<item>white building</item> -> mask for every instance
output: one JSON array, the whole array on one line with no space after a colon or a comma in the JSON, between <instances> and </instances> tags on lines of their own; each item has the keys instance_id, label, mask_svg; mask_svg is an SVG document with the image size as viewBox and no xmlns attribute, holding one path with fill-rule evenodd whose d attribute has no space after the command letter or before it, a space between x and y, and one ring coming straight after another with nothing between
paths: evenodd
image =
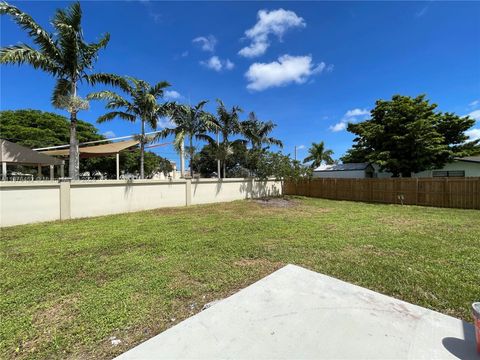
<instances>
[{"instance_id":1,"label":"white building","mask_svg":"<svg viewBox=\"0 0 480 360\"><path fill-rule=\"evenodd\" d=\"M322 178L388 178L392 177L392 173L380 171L379 165L366 163L348 163L346 164L323 165L313 170L313 177ZM421 178L428 177L480 177L480 155L458 158L439 169L427 170L417 173L412 174L412 177L417 177Z\"/></svg>"},{"instance_id":2,"label":"white building","mask_svg":"<svg viewBox=\"0 0 480 360\"><path fill-rule=\"evenodd\" d=\"M373 166L369 163L347 163L345 164L341 164L323 165L313 170L313 177L316 178L372 178L375 174L375 170Z\"/></svg>"}]
</instances>

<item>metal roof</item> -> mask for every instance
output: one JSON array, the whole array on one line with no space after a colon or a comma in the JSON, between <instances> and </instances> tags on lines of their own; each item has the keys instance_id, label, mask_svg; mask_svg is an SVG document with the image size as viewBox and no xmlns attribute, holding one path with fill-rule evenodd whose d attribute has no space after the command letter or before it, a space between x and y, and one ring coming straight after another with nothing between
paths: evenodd
<instances>
[{"instance_id":1,"label":"metal roof","mask_svg":"<svg viewBox=\"0 0 480 360\"><path fill-rule=\"evenodd\" d=\"M455 160L459 161L476 162L480 163L480 154L478 155L470 156L458 158L455 158Z\"/></svg>"},{"instance_id":2,"label":"metal roof","mask_svg":"<svg viewBox=\"0 0 480 360\"><path fill-rule=\"evenodd\" d=\"M348 163L344 164L341 164L323 165L315 169L314 168L314 172L319 172L340 171L353 171L364 170L371 164L367 163Z\"/></svg>"},{"instance_id":3,"label":"metal roof","mask_svg":"<svg viewBox=\"0 0 480 360\"><path fill-rule=\"evenodd\" d=\"M26 147L20 145L0 138L0 162L13 163L27 165L63 165L63 160L52 157L45 154L39 153Z\"/></svg>"}]
</instances>

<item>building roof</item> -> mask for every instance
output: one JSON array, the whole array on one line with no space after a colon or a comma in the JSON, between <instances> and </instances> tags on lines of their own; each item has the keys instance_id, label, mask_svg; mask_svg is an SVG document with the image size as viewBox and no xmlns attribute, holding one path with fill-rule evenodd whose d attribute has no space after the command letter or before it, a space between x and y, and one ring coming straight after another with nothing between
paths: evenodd
<instances>
[{"instance_id":1,"label":"building roof","mask_svg":"<svg viewBox=\"0 0 480 360\"><path fill-rule=\"evenodd\" d=\"M460 161L473 162L480 163L480 154L477 155L464 157L459 158L455 158L455 160Z\"/></svg>"},{"instance_id":2,"label":"building roof","mask_svg":"<svg viewBox=\"0 0 480 360\"><path fill-rule=\"evenodd\" d=\"M13 163L17 164L30 165L63 165L63 160L61 160L45 154L39 153L26 147L20 145L0 138L0 162Z\"/></svg>"},{"instance_id":3,"label":"building roof","mask_svg":"<svg viewBox=\"0 0 480 360\"><path fill-rule=\"evenodd\" d=\"M366 162L367 163L354 163L338 164L326 165L322 165L315 169L314 168L314 172L320 172L341 171L352 171L365 170L371 164Z\"/></svg>"},{"instance_id":4,"label":"building roof","mask_svg":"<svg viewBox=\"0 0 480 360\"><path fill-rule=\"evenodd\" d=\"M136 146L140 142L137 140L127 140L113 143L84 147L79 147L80 157L84 158L93 157L113 155L131 147ZM69 156L69 148L65 149L43 151L40 153L45 154L59 156Z\"/></svg>"}]
</instances>

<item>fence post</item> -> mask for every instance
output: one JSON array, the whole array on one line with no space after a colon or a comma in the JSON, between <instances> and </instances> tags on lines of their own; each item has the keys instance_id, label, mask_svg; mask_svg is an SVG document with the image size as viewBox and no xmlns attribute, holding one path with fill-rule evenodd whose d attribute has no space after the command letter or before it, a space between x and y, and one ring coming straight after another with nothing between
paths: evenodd
<instances>
[{"instance_id":1,"label":"fence post","mask_svg":"<svg viewBox=\"0 0 480 360\"><path fill-rule=\"evenodd\" d=\"M419 180L417 176L416 180L415 195L415 205L418 205L418 200L419 184Z\"/></svg>"},{"instance_id":2,"label":"fence post","mask_svg":"<svg viewBox=\"0 0 480 360\"><path fill-rule=\"evenodd\" d=\"M191 181L191 180L192 179L186 179L186 184L185 182L186 190L186 206L190 206L192 201Z\"/></svg>"},{"instance_id":3,"label":"fence post","mask_svg":"<svg viewBox=\"0 0 480 360\"><path fill-rule=\"evenodd\" d=\"M71 218L71 202L70 198L71 192L71 178L61 178L59 179L60 211L60 220L66 220Z\"/></svg>"},{"instance_id":4,"label":"fence post","mask_svg":"<svg viewBox=\"0 0 480 360\"><path fill-rule=\"evenodd\" d=\"M444 178L444 193L443 206L446 207L450 207L450 200L448 182L448 178Z\"/></svg>"}]
</instances>

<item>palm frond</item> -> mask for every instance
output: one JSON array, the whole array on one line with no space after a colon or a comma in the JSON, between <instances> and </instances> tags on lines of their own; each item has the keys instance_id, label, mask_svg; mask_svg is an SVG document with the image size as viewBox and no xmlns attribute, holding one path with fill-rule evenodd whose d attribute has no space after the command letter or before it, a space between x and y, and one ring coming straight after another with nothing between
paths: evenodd
<instances>
[{"instance_id":1,"label":"palm frond","mask_svg":"<svg viewBox=\"0 0 480 360\"><path fill-rule=\"evenodd\" d=\"M97 123L101 123L112 120L117 117L131 122L135 122L136 118L134 115L119 111L112 111L114 112L109 112L101 116L97 119Z\"/></svg>"},{"instance_id":2,"label":"palm frond","mask_svg":"<svg viewBox=\"0 0 480 360\"><path fill-rule=\"evenodd\" d=\"M0 2L0 15L4 15L7 14L13 17L13 19L22 29L26 30L35 43L40 46L40 49L51 59L59 60L60 56L59 50L56 43L48 33L39 25L35 22L31 16L23 12L18 8L5 2Z\"/></svg>"},{"instance_id":3,"label":"palm frond","mask_svg":"<svg viewBox=\"0 0 480 360\"><path fill-rule=\"evenodd\" d=\"M53 105L57 108L63 108L64 106L64 101L65 97L71 96L71 82L66 79L62 78L61 78L56 81L56 82L52 96L51 101Z\"/></svg>"},{"instance_id":4,"label":"palm frond","mask_svg":"<svg viewBox=\"0 0 480 360\"><path fill-rule=\"evenodd\" d=\"M130 84L128 78L120 76L115 74L107 73L95 73L97 74L92 74L86 77L88 83L93 86L98 84L102 84L117 87L129 94L132 94L134 91L133 87Z\"/></svg>"},{"instance_id":5,"label":"palm frond","mask_svg":"<svg viewBox=\"0 0 480 360\"><path fill-rule=\"evenodd\" d=\"M40 69L51 74L56 75L60 72L60 68L58 67L56 63L42 53L34 49L29 46L24 44L19 45L11 46L0 49L0 63L7 64L15 64L20 65L26 63L31 65L36 69Z\"/></svg>"}]
</instances>

